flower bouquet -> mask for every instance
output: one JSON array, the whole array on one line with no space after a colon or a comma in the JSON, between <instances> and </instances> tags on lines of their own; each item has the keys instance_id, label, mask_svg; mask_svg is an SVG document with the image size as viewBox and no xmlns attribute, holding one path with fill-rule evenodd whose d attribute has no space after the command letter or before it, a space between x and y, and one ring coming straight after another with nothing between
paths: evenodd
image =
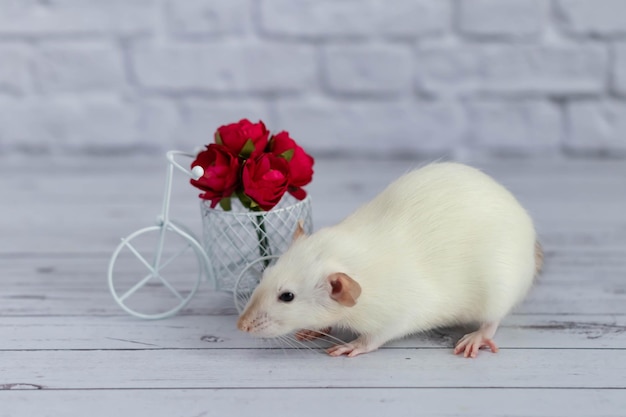
<instances>
[{"instance_id":1,"label":"flower bouquet","mask_svg":"<svg viewBox=\"0 0 626 417\"><path fill-rule=\"evenodd\" d=\"M254 123L244 119L238 122L219 127L214 136L214 143L208 144L196 157L190 167L201 166L203 173L201 177L191 180L191 184L202 191L200 195L203 224L203 244L210 262L217 289L233 291L235 281L246 266L263 256L265 268L270 262L268 256L279 255L286 250L300 221L308 233L312 228L310 199L303 187L312 181L314 159L309 155L284 130L272 136L262 121Z\"/></svg>"}]
</instances>

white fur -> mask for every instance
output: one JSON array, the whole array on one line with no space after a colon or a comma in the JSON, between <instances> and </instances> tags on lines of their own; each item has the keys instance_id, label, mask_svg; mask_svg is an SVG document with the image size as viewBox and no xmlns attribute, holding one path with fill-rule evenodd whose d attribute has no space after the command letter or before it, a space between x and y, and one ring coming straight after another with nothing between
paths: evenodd
<instances>
[{"instance_id":1,"label":"white fur","mask_svg":"<svg viewBox=\"0 0 626 417\"><path fill-rule=\"evenodd\" d=\"M535 272L535 248L536 234L531 219L510 192L483 173L471 167L454 163L436 163L411 172L397 180L375 198L337 225L297 240L275 265L267 270L240 320L249 324L247 330L259 336L272 337L303 328L318 329L329 326L348 327L363 336L374 349L386 341L439 326L470 322L497 323L523 298L531 286ZM362 292L354 307L343 306L330 298L327 277L334 272L344 272L360 284ZM277 297L283 291L293 292L296 298L290 303L280 302Z\"/></svg>"}]
</instances>

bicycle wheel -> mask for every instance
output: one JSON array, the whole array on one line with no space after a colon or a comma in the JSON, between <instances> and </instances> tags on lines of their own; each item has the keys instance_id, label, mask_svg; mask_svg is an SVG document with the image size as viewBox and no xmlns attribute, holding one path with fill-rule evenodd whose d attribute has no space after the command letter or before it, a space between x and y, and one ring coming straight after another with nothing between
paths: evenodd
<instances>
[{"instance_id":1,"label":"bicycle wheel","mask_svg":"<svg viewBox=\"0 0 626 417\"><path fill-rule=\"evenodd\" d=\"M172 316L182 309L191 299L196 292L205 273L206 267L206 255L197 240L177 226L171 224L146 227L135 232L123 239L113 253L109 264L108 275L108 284L114 299L129 314L146 319L159 319Z\"/></svg>"},{"instance_id":2,"label":"bicycle wheel","mask_svg":"<svg viewBox=\"0 0 626 417\"><path fill-rule=\"evenodd\" d=\"M233 291L234 303L239 314L242 313L252 293L261 280L263 272L267 267L275 263L279 256L275 255L269 256L261 257L248 264L240 273L235 283Z\"/></svg>"}]
</instances>

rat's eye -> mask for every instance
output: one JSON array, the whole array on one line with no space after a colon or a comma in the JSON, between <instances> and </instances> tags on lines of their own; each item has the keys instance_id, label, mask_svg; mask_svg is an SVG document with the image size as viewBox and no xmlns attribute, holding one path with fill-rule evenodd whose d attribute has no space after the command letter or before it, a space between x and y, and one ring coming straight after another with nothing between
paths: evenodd
<instances>
[{"instance_id":1,"label":"rat's eye","mask_svg":"<svg viewBox=\"0 0 626 417\"><path fill-rule=\"evenodd\" d=\"M280 301L287 302L292 302L295 297L295 295L293 293L289 292L283 292L278 297Z\"/></svg>"}]
</instances>

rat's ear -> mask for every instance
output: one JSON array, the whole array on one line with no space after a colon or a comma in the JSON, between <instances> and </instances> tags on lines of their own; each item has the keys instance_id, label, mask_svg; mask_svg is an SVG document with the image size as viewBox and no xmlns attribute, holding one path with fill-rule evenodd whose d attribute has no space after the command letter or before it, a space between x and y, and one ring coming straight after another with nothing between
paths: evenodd
<instances>
[{"instance_id":1,"label":"rat's ear","mask_svg":"<svg viewBox=\"0 0 626 417\"><path fill-rule=\"evenodd\" d=\"M294 233L293 237L293 241L294 241L301 237L306 236L306 233L304 229L304 222L301 218L297 223L297 227Z\"/></svg>"},{"instance_id":2,"label":"rat's ear","mask_svg":"<svg viewBox=\"0 0 626 417\"><path fill-rule=\"evenodd\" d=\"M327 279L330 286L330 297L344 306L351 307L355 305L357 300L361 293L361 287L358 283L345 273L332 273Z\"/></svg>"}]
</instances>

